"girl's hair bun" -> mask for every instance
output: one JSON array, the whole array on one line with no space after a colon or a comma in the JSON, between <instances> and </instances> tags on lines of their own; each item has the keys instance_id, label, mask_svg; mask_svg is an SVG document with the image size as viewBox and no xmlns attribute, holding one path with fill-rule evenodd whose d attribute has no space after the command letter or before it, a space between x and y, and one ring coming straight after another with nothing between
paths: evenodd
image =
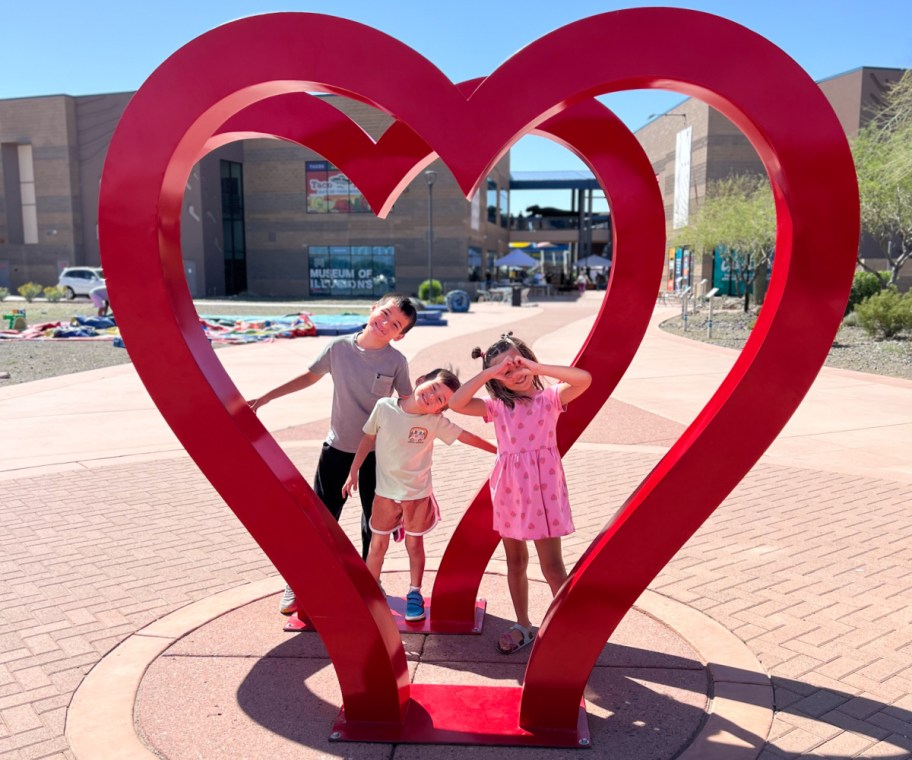
<instances>
[{"instance_id":1,"label":"girl's hair bun","mask_svg":"<svg viewBox=\"0 0 912 760\"><path fill-rule=\"evenodd\" d=\"M473 359L482 358L484 357L484 352L478 347L474 347L471 352L471 356Z\"/></svg>"}]
</instances>

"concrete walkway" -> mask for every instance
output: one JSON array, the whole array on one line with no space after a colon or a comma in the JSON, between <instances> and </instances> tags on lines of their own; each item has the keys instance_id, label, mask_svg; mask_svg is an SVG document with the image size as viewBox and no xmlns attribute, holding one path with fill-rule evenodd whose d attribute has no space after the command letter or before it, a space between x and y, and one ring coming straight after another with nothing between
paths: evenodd
<instances>
[{"instance_id":1,"label":"concrete walkway","mask_svg":"<svg viewBox=\"0 0 912 760\"><path fill-rule=\"evenodd\" d=\"M455 749L328 743L326 733L339 703L333 701L334 677L308 634L284 635L275 607L281 583L267 560L178 446L128 365L0 389L3 452L0 471L0 758L84 758L150 756L144 743L171 760L193 757L261 757L277 750L291 757L451 757ZM595 754L606 757L912 757L912 389L912 383L839 370L824 370L792 421L761 462L663 571L609 643L587 695ZM733 351L676 338L653 327L620 387L565 460L578 532L564 544L567 560L574 560L710 396L734 360ZM515 308L499 304L475 304L469 314L450 314L447 328L417 328L399 344L417 371L450 362L465 376L478 369L468 352L508 329L532 343L543 361L569 362L592 324L602 294L590 293L580 301ZM489 622L482 637L436 637L462 641L463 651L441 655L436 638L408 635L405 645L417 679L439 677L442 670L516 682L516 666L489 659L490 643L510 615L498 554L485 581ZM244 396L251 397L302 371L324 343L318 338L222 349L217 354ZM309 478L325 428L331 390L329 380L263 409L262 419ZM456 509L466 504L490 465L482 453L438 447L440 497ZM458 514L427 544L433 570ZM342 525L355 536L357 512L349 505ZM300 687L276 693L274 683L283 674ZM545 755L534 750L489 750L521 757ZM396 585L402 559L390 559L390 583ZM774 712L758 697L773 684ZM536 583L537 615L548 601ZM675 310L657 309L655 323ZM126 725L106 717L126 714Z\"/></svg>"}]
</instances>

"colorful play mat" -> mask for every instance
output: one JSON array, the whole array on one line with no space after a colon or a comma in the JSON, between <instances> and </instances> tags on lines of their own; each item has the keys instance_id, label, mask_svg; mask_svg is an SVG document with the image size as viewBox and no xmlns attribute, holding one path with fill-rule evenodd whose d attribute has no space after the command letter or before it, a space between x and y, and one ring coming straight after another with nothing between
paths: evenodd
<instances>
[{"instance_id":1,"label":"colorful play mat","mask_svg":"<svg viewBox=\"0 0 912 760\"><path fill-rule=\"evenodd\" d=\"M200 324L207 338L213 343L238 344L320 335L340 335L359 331L366 322L366 315L347 313L318 315L302 312L298 314L280 316L200 315ZM24 326L24 330L0 329L0 340L71 340L94 341L114 340L116 345L123 345L114 317L93 317L75 316L68 322L50 322Z\"/></svg>"}]
</instances>

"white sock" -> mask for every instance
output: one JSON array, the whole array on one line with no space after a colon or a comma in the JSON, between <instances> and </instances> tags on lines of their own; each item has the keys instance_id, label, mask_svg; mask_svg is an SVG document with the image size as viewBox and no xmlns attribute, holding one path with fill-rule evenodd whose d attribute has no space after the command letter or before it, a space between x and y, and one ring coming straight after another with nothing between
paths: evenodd
<instances>
[{"instance_id":1,"label":"white sock","mask_svg":"<svg viewBox=\"0 0 912 760\"><path fill-rule=\"evenodd\" d=\"M420 594L421 588L420 586L410 586L409 588L409 592L407 593L411 593L413 591L418 591Z\"/></svg>"}]
</instances>

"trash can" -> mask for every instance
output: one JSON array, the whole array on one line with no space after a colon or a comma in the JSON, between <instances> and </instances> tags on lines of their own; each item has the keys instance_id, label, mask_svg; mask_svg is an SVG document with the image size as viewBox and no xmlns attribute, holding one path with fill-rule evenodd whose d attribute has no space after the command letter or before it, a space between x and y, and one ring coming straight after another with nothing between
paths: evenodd
<instances>
[{"instance_id":1,"label":"trash can","mask_svg":"<svg viewBox=\"0 0 912 760\"><path fill-rule=\"evenodd\" d=\"M520 307L522 298L522 286L515 283L512 287L512 307Z\"/></svg>"},{"instance_id":2,"label":"trash can","mask_svg":"<svg viewBox=\"0 0 912 760\"><path fill-rule=\"evenodd\" d=\"M471 300L467 292L462 290L451 290L446 295L446 304L450 312L468 312Z\"/></svg>"}]
</instances>

